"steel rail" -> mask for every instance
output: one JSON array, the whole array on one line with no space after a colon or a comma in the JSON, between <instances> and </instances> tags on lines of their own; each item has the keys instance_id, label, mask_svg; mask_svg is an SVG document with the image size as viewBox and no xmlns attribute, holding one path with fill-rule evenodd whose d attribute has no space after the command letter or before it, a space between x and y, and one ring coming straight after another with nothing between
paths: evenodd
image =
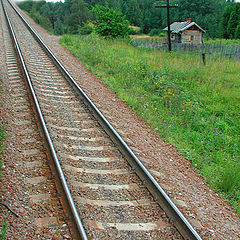
<instances>
[{"instance_id":1,"label":"steel rail","mask_svg":"<svg viewBox=\"0 0 240 240\"><path fill-rule=\"evenodd\" d=\"M201 238L195 230L184 216L172 201L150 173L125 142L103 115L82 89L76 82L62 64L56 57L43 41L40 37L35 31L22 16L13 4L8 0L8 1L19 16L35 38L46 52L52 59L59 68L69 82L77 91L79 95L85 103L90 109L95 117L110 137L115 144L119 147L119 149L126 158L131 166L136 172L144 184L152 194L155 200L166 213L167 215L183 237L184 239L189 240L201 240Z\"/></svg>"},{"instance_id":2,"label":"steel rail","mask_svg":"<svg viewBox=\"0 0 240 240\"><path fill-rule=\"evenodd\" d=\"M59 179L66 199L69 206L67 207L71 210L71 214L74 220L74 233L77 237L78 239L87 240L89 240L88 239L79 216L73 200L70 192L59 161L49 133L46 124L36 95L33 87L31 79L28 73L28 71L23 58L16 36L6 10L3 3L3 0L1 0L2 5L3 9L7 22L13 42L15 46L17 55L20 61L21 66L27 82L29 89L31 93L31 97L33 98L34 106L40 121L41 127L44 133L48 147L49 150L55 166L56 168L57 175Z\"/></svg>"}]
</instances>

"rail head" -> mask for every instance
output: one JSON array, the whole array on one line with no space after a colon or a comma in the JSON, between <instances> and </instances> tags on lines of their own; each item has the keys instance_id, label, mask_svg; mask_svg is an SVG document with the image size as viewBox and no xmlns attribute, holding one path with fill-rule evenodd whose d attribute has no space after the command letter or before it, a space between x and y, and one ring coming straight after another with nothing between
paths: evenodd
<instances>
[{"instance_id":1,"label":"rail head","mask_svg":"<svg viewBox=\"0 0 240 240\"><path fill-rule=\"evenodd\" d=\"M117 144L119 148L122 153L127 159L132 168L136 171L137 174L151 193L156 201L166 213L180 233L186 240L201 240L201 238L192 226L172 201L150 173L125 142L122 138L107 120L104 116L87 95L77 83L63 65L46 45L41 38L22 16L13 4L8 0L8 1L15 11L25 24L32 34L42 47L52 59L69 82L73 86L85 103L91 110L96 118L107 133L111 138L115 144Z\"/></svg>"}]
</instances>

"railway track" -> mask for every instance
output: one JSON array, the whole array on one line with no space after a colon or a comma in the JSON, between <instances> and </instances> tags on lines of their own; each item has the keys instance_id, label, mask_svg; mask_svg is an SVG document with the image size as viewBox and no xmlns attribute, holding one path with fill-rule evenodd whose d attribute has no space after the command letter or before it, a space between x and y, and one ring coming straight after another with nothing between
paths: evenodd
<instances>
[{"instance_id":1,"label":"railway track","mask_svg":"<svg viewBox=\"0 0 240 240\"><path fill-rule=\"evenodd\" d=\"M1 206L0 223L6 221L9 226L7 230L9 234L5 239L48 239L54 235L55 239L67 239L71 237L71 233L67 224L69 220L63 210L58 197L58 192L55 187L55 179L53 178L46 154L46 150L39 135L39 131L31 105L28 98L27 89L11 40L2 10L0 8L0 19L3 29L4 48L1 49L6 51L6 76L1 75L1 82L5 82L5 86L11 96L11 102L8 102L9 108L10 119L13 119L9 123L11 129L7 132L11 140L9 148L12 150L7 151L5 163L7 165L9 174L4 175L4 180L8 182L8 187L9 191L5 190L6 196L1 192L1 200L4 200L8 209L7 213ZM10 194L14 188L15 190L15 195ZM15 209L15 213L11 211L11 207ZM25 229L24 234L19 229ZM11 111L10 104L15 110ZM13 162L10 161L13 157Z\"/></svg>"},{"instance_id":2,"label":"railway track","mask_svg":"<svg viewBox=\"0 0 240 240\"><path fill-rule=\"evenodd\" d=\"M64 203L71 217L75 238L82 239L179 239L201 239L197 233L158 184L150 173L142 164L131 150L73 79L34 31L26 22L14 6L6 1L2 1L13 40L14 39L18 57L21 61L22 69L28 84L41 127L45 137L49 153L52 159Z\"/></svg>"}]
</instances>

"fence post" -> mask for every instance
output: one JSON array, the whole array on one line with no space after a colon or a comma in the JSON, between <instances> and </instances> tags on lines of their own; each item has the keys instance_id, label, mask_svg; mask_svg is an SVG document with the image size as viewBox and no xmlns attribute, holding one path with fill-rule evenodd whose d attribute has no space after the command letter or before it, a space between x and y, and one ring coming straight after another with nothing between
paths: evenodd
<instances>
[{"instance_id":1,"label":"fence post","mask_svg":"<svg viewBox=\"0 0 240 240\"><path fill-rule=\"evenodd\" d=\"M202 60L205 67L206 64L206 57L205 53L202 53Z\"/></svg>"}]
</instances>

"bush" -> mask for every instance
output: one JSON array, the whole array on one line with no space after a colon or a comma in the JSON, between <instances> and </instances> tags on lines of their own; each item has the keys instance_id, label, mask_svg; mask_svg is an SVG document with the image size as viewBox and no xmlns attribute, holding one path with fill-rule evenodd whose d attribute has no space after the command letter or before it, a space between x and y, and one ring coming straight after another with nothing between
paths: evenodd
<instances>
[{"instance_id":1,"label":"bush","mask_svg":"<svg viewBox=\"0 0 240 240\"><path fill-rule=\"evenodd\" d=\"M4 240L5 238L8 226L6 223L3 223L2 229L1 227L0 229L0 240Z\"/></svg>"},{"instance_id":2,"label":"bush","mask_svg":"<svg viewBox=\"0 0 240 240\"><path fill-rule=\"evenodd\" d=\"M95 6L92 10L92 12L96 14L96 19L94 27L95 32L100 36L113 38L122 37L128 36L130 30L129 26L129 22L121 15L121 13L116 10L110 8L106 6L95 5Z\"/></svg>"},{"instance_id":3,"label":"bush","mask_svg":"<svg viewBox=\"0 0 240 240\"><path fill-rule=\"evenodd\" d=\"M87 35L91 34L93 30L92 27L86 24L87 25L85 25L81 27L79 27L78 31L80 35Z\"/></svg>"},{"instance_id":4,"label":"bush","mask_svg":"<svg viewBox=\"0 0 240 240\"><path fill-rule=\"evenodd\" d=\"M149 34L151 36L156 36L160 34L162 30L160 29L152 29Z\"/></svg>"},{"instance_id":5,"label":"bush","mask_svg":"<svg viewBox=\"0 0 240 240\"><path fill-rule=\"evenodd\" d=\"M240 24L238 24L235 30L234 38L236 39L240 39Z\"/></svg>"},{"instance_id":6,"label":"bush","mask_svg":"<svg viewBox=\"0 0 240 240\"><path fill-rule=\"evenodd\" d=\"M36 23L40 25L49 32L53 32L52 25L49 19L44 16L40 15L39 12L33 11L31 11L29 15L30 15L30 16Z\"/></svg>"},{"instance_id":7,"label":"bush","mask_svg":"<svg viewBox=\"0 0 240 240\"><path fill-rule=\"evenodd\" d=\"M130 27L129 33L130 35L134 35L138 34L138 33L134 28Z\"/></svg>"},{"instance_id":8,"label":"bush","mask_svg":"<svg viewBox=\"0 0 240 240\"><path fill-rule=\"evenodd\" d=\"M61 35L65 33L65 30L63 24L60 19L57 19L57 20L54 25L54 34L57 35Z\"/></svg>"}]
</instances>

